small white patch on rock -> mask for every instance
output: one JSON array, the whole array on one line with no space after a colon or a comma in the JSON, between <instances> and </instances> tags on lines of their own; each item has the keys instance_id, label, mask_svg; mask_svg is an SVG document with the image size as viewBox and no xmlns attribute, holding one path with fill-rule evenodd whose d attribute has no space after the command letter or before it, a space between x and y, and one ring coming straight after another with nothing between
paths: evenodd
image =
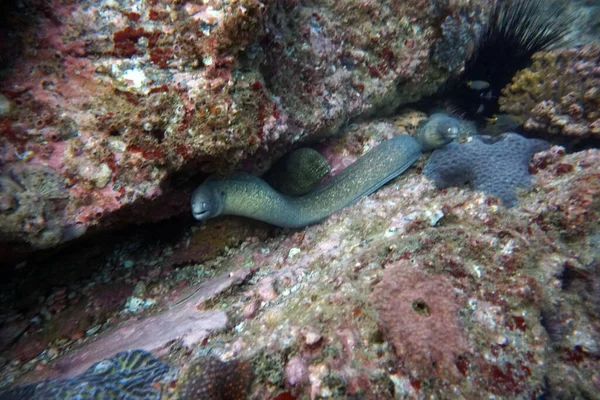
<instances>
[{"instance_id":1,"label":"small white patch on rock","mask_svg":"<svg viewBox=\"0 0 600 400\"><path fill-rule=\"evenodd\" d=\"M123 74L123 79L131 81L132 85L136 88L142 88L147 79L147 78L143 70L136 68L128 70L126 70Z\"/></svg>"},{"instance_id":2,"label":"small white patch on rock","mask_svg":"<svg viewBox=\"0 0 600 400\"><path fill-rule=\"evenodd\" d=\"M425 212L425 216L426 218L429 222L430 226L435 226L440 219L444 217L444 212L440 209L436 209L438 210L426 210Z\"/></svg>"},{"instance_id":3,"label":"small white patch on rock","mask_svg":"<svg viewBox=\"0 0 600 400\"><path fill-rule=\"evenodd\" d=\"M504 255L511 255L515 246L514 245L514 240L511 239L503 248L501 253Z\"/></svg>"},{"instance_id":4,"label":"small white patch on rock","mask_svg":"<svg viewBox=\"0 0 600 400\"><path fill-rule=\"evenodd\" d=\"M101 324L99 324L85 331L85 333L87 336L91 336L98 332L100 330L101 326Z\"/></svg>"},{"instance_id":5,"label":"small white patch on rock","mask_svg":"<svg viewBox=\"0 0 600 400\"><path fill-rule=\"evenodd\" d=\"M126 305L126 311L132 313L136 313L142 311L147 308L150 307L156 303L156 300L152 299L145 299L133 296L128 298Z\"/></svg>"},{"instance_id":6,"label":"small white patch on rock","mask_svg":"<svg viewBox=\"0 0 600 400\"><path fill-rule=\"evenodd\" d=\"M288 259L292 259L297 255L301 253L301 249L297 248L293 247L295 248L291 248L288 253Z\"/></svg>"},{"instance_id":7,"label":"small white patch on rock","mask_svg":"<svg viewBox=\"0 0 600 400\"><path fill-rule=\"evenodd\" d=\"M0 94L0 116L5 116L9 114L11 110L12 107L10 102L4 95Z\"/></svg>"},{"instance_id":8,"label":"small white patch on rock","mask_svg":"<svg viewBox=\"0 0 600 400\"><path fill-rule=\"evenodd\" d=\"M90 163L83 162L78 169L78 173L80 177L87 181L91 183L98 188L102 188L106 186L110 180L112 176L112 171L108 165L104 163L96 166Z\"/></svg>"},{"instance_id":9,"label":"small white patch on rock","mask_svg":"<svg viewBox=\"0 0 600 400\"><path fill-rule=\"evenodd\" d=\"M323 398L327 398L331 397L332 393L330 388L324 385L323 379L329 374L329 367L324 364L319 364L315 365L309 365L309 379L311 386L311 398L315 398L319 397Z\"/></svg>"},{"instance_id":10,"label":"small white patch on rock","mask_svg":"<svg viewBox=\"0 0 600 400\"><path fill-rule=\"evenodd\" d=\"M393 384L394 388L395 398L405 398L409 396L413 392L411 389L411 385L409 379L405 377L401 377L396 374L390 374L389 377Z\"/></svg>"},{"instance_id":11,"label":"small white patch on rock","mask_svg":"<svg viewBox=\"0 0 600 400\"><path fill-rule=\"evenodd\" d=\"M305 333L305 340L306 344L311 345L313 345L317 343L321 340L322 336L318 333L316 331L310 330L309 331Z\"/></svg>"}]
</instances>

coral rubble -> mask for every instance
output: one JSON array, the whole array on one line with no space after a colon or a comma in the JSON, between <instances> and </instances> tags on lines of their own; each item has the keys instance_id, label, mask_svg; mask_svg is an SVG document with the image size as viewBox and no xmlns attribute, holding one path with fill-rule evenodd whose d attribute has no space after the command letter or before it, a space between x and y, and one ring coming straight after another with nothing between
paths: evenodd
<instances>
[{"instance_id":1,"label":"coral rubble","mask_svg":"<svg viewBox=\"0 0 600 400\"><path fill-rule=\"evenodd\" d=\"M533 56L533 64L516 75L511 83L503 91L499 101L502 111L519 117L526 121L524 125L525 129L547 135L565 135L575 139L589 137L600 138L600 66L600 46L596 44L589 44L576 49L565 49L538 53Z\"/></svg>"}]
</instances>

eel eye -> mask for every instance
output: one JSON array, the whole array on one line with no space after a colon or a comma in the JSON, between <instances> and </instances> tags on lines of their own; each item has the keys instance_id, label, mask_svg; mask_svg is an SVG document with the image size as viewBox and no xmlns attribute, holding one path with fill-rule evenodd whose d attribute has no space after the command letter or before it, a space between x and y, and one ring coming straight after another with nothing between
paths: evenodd
<instances>
[{"instance_id":1,"label":"eel eye","mask_svg":"<svg viewBox=\"0 0 600 400\"><path fill-rule=\"evenodd\" d=\"M450 137L454 137L458 135L459 131L459 129L457 127L453 126L448 128L447 133L448 133Z\"/></svg>"}]
</instances>

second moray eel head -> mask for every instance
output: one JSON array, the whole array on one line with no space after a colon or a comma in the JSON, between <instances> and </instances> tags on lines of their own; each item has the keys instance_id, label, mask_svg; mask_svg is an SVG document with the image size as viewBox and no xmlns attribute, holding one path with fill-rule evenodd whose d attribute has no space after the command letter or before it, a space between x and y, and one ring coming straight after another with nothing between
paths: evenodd
<instances>
[{"instance_id":1,"label":"second moray eel head","mask_svg":"<svg viewBox=\"0 0 600 400\"><path fill-rule=\"evenodd\" d=\"M442 113L432 114L427 120L422 121L417 130L414 136L422 147L422 151L429 151L443 146L458 138L461 133L461 122L457 119Z\"/></svg>"}]
</instances>

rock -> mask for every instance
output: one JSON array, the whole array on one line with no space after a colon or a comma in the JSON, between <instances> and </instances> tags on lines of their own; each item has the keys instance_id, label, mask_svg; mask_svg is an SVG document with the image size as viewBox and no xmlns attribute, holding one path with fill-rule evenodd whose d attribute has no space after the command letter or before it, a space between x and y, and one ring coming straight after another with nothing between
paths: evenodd
<instances>
[{"instance_id":1,"label":"rock","mask_svg":"<svg viewBox=\"0 0 600 400\"><path fill-rule=\"evenodd\" d=\"M61 197L48 197L31 186L0 197L0 218L0 239L8 237L27 251L49 248L95 231L121 227L127 224L161 220L188 210L189 189L210 173L244 169L255 172L264 171L271 161L302 141L312 141L337 134L349 120L386 112L435 92L452 71L463 63L482 17L484 1L456 2L433 1L424 6L421 1L371 3L353 0L323 2L317 5L250 0L232 2L206 1L202 4L161 2L151 3L79 0L27 10L35 24L24 24L18 8L7 8L3 30L13 32L14 39L2 47L9 56L19 51L19 68L6 69L0 84L1 99L10 104L10 112L0 111L0 133L3 137L0 175L11 169L44 166L60 185ZM465 40L455 41L453 35L436 35L441 17ZM36 38L19 48L20 39Z\"/></svg>"}]
</instances>

